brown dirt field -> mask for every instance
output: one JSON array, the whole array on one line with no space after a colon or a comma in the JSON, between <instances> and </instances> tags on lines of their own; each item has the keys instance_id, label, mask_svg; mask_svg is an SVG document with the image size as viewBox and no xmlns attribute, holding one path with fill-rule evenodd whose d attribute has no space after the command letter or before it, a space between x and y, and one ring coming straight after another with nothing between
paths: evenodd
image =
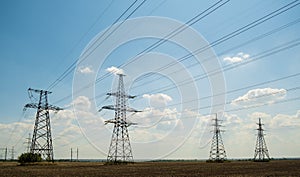
<instances>
[{"instance_id":1,"label":"brown dirt field","mask_svg":"<svg viewBox=\"0 0 300 177\"><path fill-rule=\"evenodd\" d=\"M21 166L14 162L0 162L0 176L23 176L27 177L36 176L50 176L48 177L57 176L165 176L239 176L300 176L300 160L279 160L281 161L261 162L241 162L235 161L223 163L188 162L143 162L125 165L104 165L103 163L95 162L59 162L47 164L43 164L28 166Z\"/></svg>"}]
</instances>

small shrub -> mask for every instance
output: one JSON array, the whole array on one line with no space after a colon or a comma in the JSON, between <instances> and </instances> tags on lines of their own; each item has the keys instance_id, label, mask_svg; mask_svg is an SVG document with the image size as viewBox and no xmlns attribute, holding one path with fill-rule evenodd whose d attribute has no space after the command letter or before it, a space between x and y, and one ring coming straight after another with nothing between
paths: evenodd
<instances>
[{"instance_id":1,"label":"small shrub","mask_svg":"<svg viewBox=\"0 0 300 177\"><path fill-rule=\"evenodd\" d=\"M23 153L23 155L22 153L20 157L19 155L18 162L23 163L37 162L41 162L42 160L42 158L40 154L30 153Z\"/></svg>"}]
</instances>

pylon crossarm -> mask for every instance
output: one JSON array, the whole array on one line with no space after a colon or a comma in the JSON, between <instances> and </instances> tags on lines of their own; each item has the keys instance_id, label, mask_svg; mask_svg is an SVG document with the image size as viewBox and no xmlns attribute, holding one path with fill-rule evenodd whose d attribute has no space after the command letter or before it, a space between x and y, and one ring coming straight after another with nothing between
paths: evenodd
<instances>
[{"instance_id":1,"label":"pylon crossarm","mask_svg":"<svg viewBox=\"0 0 300 177\"><path fill-rule=\"evenodd\" d=\"M24 107L24 109L29 108L39 109L48 110L52 110L56 111L63 110L62 108L56 106L50 105L44 106L46 105L40 105L40 107L38 103L28 103L30 104L26 104Z\"/></svg>"},{"instance_id":2,"label":"pylon crossarm","mask_svg":"<svg viewBox=\"0 0 300 177\"><path fill-rule=\"evenodd\" d=\"M64 109L53 105L48 105L48 110L59 111Z\"/></svg>"},{"instance_id":3,"label":"pylon crossarm","mask_svg":"<svg viewBox=\"0 0 300 177\"><path fill-rule=\"evenodd\" d=\"M130 112L135 112L133 113L141 112L143 112L129 107L127 107L125 111Z\"/></svg>"},{"instance_id":4,"label":"pylon crossarm","mask_svg":"<svg viewBox=\"0 0 300 177\"><path fill-rule=\"evenodd\" d=\"M24 109L29 108L36 108L37 109L38 108L38 104L36 103L28 103L30 104L26 104L24 107Z\"/></svg>"},{"instance_id":5,"label":"pylon crossarm","mask_svg":"<svg viewBox=\"0 0 300 177\"><path fill-rule=\"evenodd\" d=\"M113 123L113 124L117 123L117 121L113 119L108 120L104 121L105 123L105 125L109 123Z\"/></svg>"},{"instance_id":6,"label":"pylon crossarm","mask_svg":"<svg viewBox=\"0 0 300 177\"><path fill-rule=\"evenodd\" d=\"M116 109L114 105L106 105L108 106L104 106L98 111L101 111L103 109L115 110Z\"/></svg>"},{"instance_id":7,"label":"pylon crossarm","mask_svg":"<svg viewBox=\"0 0 300 177\"><path fill-rule=\"evenodd\" d=\"M103 106L102 108L98 110L99 112L103 110L103 109L107 109L111 110L120 111L133 112L138 113L136 112L141 112L143 111L139 111L129 107L125 108L119 108L114 105L106 105L108 106Z\"/></svg>"},{"instance_id":8,"label":"pylon crossarm","mask_svg":"<svg viewBox=\"0 0 300 177\"><path fill-rule=\"evenodd\" d=\"M48 91L35 89L29 88L28 91L32 91L37 93L41 93L42 92L47 94L51 94L53 92Z\"/></svg>"},{"instance_id":9,"label":"pylon crossarm","mask_svg":"<svg viewBox=\"0 0 300 177\"><path fill-rule=\"evenodd\" d=\"M125 95L119 95L129 99L133 99L137 97L138 96L131 95L127 95L123 94ZM113 92L111 93L107 93L108 96L118 96L119 93L117 92Z\"/></svg>"}]
</instances>

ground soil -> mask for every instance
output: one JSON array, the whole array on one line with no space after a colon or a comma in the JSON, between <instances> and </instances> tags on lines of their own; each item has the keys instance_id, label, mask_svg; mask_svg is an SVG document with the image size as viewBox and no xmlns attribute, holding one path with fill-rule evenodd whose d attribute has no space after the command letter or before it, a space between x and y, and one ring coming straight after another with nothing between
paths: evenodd
<instances>
[{"instance_id":1,"label":"ground soil","mask_svg":"<svg viewBox=\"0 0 300 177\"><path fill-rule=\"evenodd\" d=\"M37 176L45 176L49 177L60 176L165 176L239 176L300 176L300 160L277 160L279 161L261 162L239 161L235 161L223 163L190 162L142 162L124 165L105 165L99 162L67 162L43 163L26 166L22 166L15 162L0 162L0 176L22 176L26 177Z\"/></svg>"}]
</instances>

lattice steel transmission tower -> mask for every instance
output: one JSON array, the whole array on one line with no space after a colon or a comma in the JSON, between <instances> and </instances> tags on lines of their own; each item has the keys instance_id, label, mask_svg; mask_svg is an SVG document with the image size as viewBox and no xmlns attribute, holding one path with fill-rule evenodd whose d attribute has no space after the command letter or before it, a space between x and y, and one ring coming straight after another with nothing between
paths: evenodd
<instances>
[{"instance_id":1,"label":"lattice steel transmission tower","mask_svg":"<svg viewBox=\"0 0 300 177\"><path fill-rule=\"evenodd\" d=\"M214 128L213 132L214 134L212 140L211 148L210 153L209 160L207 161L214 162L222 162L226 160L226 154L224 145L222 140L221 133L225 130L221 130L220 127L221 127L220 120L218 120L217 115L215 113L216 117L214 120L213 118L214 124L213 123Z\"/></svg>"},{"instance_id":2,"label":"lattice steel transmission tower","mask_svg":"<svg viewBox=\"0 0 300 177\"><path fill-rule=\"evenodd\" d=\"M48 105L48 94L49 94L53 93L49 91L33 89L29 88L28 91L30 99L34 98L33 97L33 92L38 93L39 95L39 99L38 103L31 103L24 105L24 109L28 108L32 108L37 109L35 122L33 134L31 142L30 151L31 153L35 153L39 154L45 159L49 161L53 161L53 150L51 132L49 110L51 110L58 111L63 109L52 105Z\"/></svg>"},{"instance_id":3,"label":"lattice steel transmission tower","mask_svg":"<svg viewBox=\"0 0 300 177\"><path fill-rule=\"evenodd\" d=\"M263 134L264 129L262 127L261 118L259 118L259 122L257 123L258 127L258 131L256 144L254 157L254 161L263 162L269 161L270 159L268 151L264 137L264 132Z\"/></svg>"},{"instance_id":4,"label":"lattice steel transmission tower","mask_svg":"<svg viewBox=\"0 0 300 177\"><path fill-rule=\"evenodd\" d=\"M105 124L110 123L114 124L113 132L108 154L107 158L107 162L114 163L116 163L133 162L133 158L129 135L127 127L136 123L131 123L127 122L126 117L126 113L129 112L140 112L127 106L127 100L135 98L135 96L131 96L126 94L125 92L123 80L124 75L122 74L118 74L119 79L117 92L111 93L107 93L108 96L114 96L116 97L116 101L115 105L113 105L103 106L99 111L103 109L115 110L115 118L110 120L105 121Z\"/></svg>"}]
</instances>

